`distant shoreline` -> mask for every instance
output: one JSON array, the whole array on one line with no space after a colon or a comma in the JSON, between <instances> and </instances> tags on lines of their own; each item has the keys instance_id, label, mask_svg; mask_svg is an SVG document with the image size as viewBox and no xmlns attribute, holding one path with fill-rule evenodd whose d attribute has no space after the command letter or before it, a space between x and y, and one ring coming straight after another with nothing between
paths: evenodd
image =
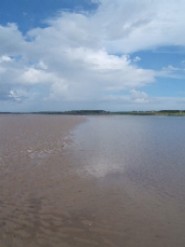
<instances>
[{"instance_id":1,"label":"distant shoreline","mask_svg":"<svg viewBox=\"0 0 185 247\"><path fill-rule=\"evenodd\" d=\"M0 112L0 114L24 114L49 115L129 115L148 116L185 116L185 110L169 110L151 111L116 111L116 112L100 110L74 110L70 111L47 111L29 112Z\"/></svg>"}]
</instances>

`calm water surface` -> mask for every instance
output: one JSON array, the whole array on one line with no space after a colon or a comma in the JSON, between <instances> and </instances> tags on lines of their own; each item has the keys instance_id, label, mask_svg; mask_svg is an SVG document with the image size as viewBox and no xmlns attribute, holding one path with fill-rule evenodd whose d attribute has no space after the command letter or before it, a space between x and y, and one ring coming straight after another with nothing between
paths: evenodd
<instances>
[{"instance_id":1,"label":"calm water surface","mask_svg":"<svg viewBox=\"0 0 185 247\"><path fill-rule=\"evenodd\" d=\"M103 117L90 117L87 122L79 127L76 132L76 140L73 146L74 150L76 156L81 159L81 165L79 168L79 173L93 176L97 178L105 178L111 175L126 174L134 181L140 185L153 189L158 193L181 200L185 200L185 118L181 117L131 116L125 116Z\"/></svg>"},{"instance_id":2,"label":"calm water surface","mask_svg":"<svg viewBox=\"0 0 185 247\"><path fill-rule=\"evenodd\" d=\"M75 134L76 138L72 148L77 160L80 160L77 169L79 176L86 177L93 177L96 181L96 186L101 190L106 191L105 196L110 199L112 195L118 193L118 196L111 200L105 200L104 209L106 213L106 207L111 207L107 211L111 217L110 221L116 230L115 218L120 223L120 227L125 233L128 229L128 240L122 241L128 246L185 246L185 139L185 118L178 117L134 116L125 116L103 117L89 117L87 122L83 124L76 130ZM127 224L127 230L124 228ZM105 206L106 202L109 206Z\"/></svg>"}]
</instances>

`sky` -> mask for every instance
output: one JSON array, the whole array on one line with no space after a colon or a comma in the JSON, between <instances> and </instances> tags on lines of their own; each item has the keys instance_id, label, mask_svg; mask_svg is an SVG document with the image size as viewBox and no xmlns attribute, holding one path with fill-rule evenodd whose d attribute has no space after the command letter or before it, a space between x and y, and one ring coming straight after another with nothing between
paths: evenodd
<instances>
[{"instance_id":1,"label":"sky","mask_svg":"<svg viewBox=\"0 0 185 247\"><path fill-rule=\"evenodd\" d=\"M26 112L33 111L57 111L89 109L98 109L116 111L178 109L185 109L185 17L184 13L185 5L185 0L56 0L1 0L0 7L0 111Z\"/></svg>"}]
</instances>

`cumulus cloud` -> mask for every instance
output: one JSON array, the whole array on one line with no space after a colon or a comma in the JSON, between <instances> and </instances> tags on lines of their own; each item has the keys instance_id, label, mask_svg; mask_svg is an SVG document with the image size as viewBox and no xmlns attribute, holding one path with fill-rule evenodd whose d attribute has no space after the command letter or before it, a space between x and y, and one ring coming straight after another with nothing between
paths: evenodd
<instances>
[{"instance_id":1,"label":"cumulus cloud","mask_svg":"<svg viewBox=\"0 0 185 247\"><path fill-rule=\"evenodd\" d=\"M131 52L148 49L160 46L171 45L178 45L185 46L185 37L182 35L184 28L185 19L184 14L185 2L182 0L173 1L159 0L154 1L142 0L117 0L113 1L107 0L101 0L101 6L98 11L97 15L101 24L100 28L104 30L103 34L105 38L104 41L109 49L115 51ZM116 13L115 15L111 13Z\"/></svg>"},{"instance_id":2,"label":"cumulus cloud","mask_svg":"<svg viewBox=\"0 0 185 247\"><path fill-rule=\"evenodd\" d=\"M145 103L149 102L149 97L145 92L133 89L132 91L131 89L131 98L132 98L134 102L139 103Z\"/></svg>"},{"instance_id":3,"label":"cumulus cloud","mask_svg":"<svg viewBox=\"0 0 185 247\"><path fill-rule=\"evenodd\" d=\"M139 89L149 83L154 83L157 76L172 75L172 68L164 69L159 72L145 69L138 66L137 63L141 58L137 57L131 60L129 54L135 51L166 45L185 45L185 39L183 35L185 19L183 11L185 4L183 0L172 1L158 0L154 1L140 0L117 0L113 1L109 0L99 0L99 6L95 12L91 13L75 13L61 12L54 18L47 20L47 27L41 28L40 27L30 30L24 35L21 33L16 24L8 24L0 27L0 100L13 100L17 102L21 102L25 100L37 100L50 103L54 101L65 102L100 102L105 99L116 98L118 93L124 91L131 92L130 101L143 103L148 101L149 96Z\"/></svg>"},{"instance_id":4,"label":"cumulus cloud","mask_svg":"<svg viewBox=\"0 0 185 247\"><path fill-rule=\"evenodd\" d=\"M0 55L16 55L14 56L18 55L23 52L26 43L23 37L16 24L12 23L10 23L5 26L0 25Z\"/></svg>"}]
</instances>

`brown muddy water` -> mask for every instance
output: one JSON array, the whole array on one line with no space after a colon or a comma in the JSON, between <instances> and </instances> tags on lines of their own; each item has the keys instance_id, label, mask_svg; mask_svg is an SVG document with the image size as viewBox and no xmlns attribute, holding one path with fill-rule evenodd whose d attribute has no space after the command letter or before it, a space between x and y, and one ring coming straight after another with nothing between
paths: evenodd
<instances>
[{"instance_id":1,"label":"brown muddy water","mask_svg":"<svg viewBox=\"0 0 185 247\"><path fill-rule=\"evenodd\" d=\"M185 118L181 117L100 116L94 117L31 115L0 115L0 247L84 247L88 246L111 247L181 247L185 246Z\"/></svg>"}]
</instances>

